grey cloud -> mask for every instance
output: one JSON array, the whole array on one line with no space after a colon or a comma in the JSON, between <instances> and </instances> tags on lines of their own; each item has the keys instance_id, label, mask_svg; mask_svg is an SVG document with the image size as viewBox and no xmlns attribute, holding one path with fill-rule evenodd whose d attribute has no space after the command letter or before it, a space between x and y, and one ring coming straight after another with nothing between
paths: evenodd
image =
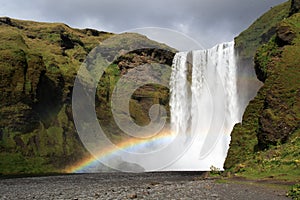
<instances>
[{"instance_id":1,"label":"grey cloud","mask_svg":"<svg viewBox=\"0 0 300 200\"><path fill-rule=\"evenodd\" d=\"M152 26L157 27L168 28L183 32L192 37L205 46L209 47L217 43L231 40L239 33L246 28L258 17L272 6L284 2L284 0L259 0L255 1L243 0L224 0L220 1L214 0L154 0L150 1L140 0L88 0L84 1L78 0L30 0L28 1L17 0L13 1L0 2L0 15L4 15L24 19L30 19L40 21L50 21L63 22L73 26L82 28L89 27L112 32L121 32L125 30L142 27L148 27Z\"/></svg>"}]
</instances>

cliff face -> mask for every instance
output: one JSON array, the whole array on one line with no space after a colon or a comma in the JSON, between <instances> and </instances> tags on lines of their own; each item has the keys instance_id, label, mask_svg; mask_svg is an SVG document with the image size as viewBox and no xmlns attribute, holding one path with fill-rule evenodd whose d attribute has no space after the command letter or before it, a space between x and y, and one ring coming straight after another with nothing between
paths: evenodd
<instances>
[{"instance_id":1,"label":"cliff face","mask_svg":"<svg viewBox=\"0 0 300 200\"><path fill-rule=\"evenodd\" d=\"M81 143L74 127L71 106L72 89L77 71L89 52L101 42L114 36L114 34L88 29L80 30L71 28L64 24L52 23L41 23L16 20L8 18L0 18L0 98L0 173L40 173L60 171L67 165L77 161L87 155L87 152ZM122 34L110 46L111 52L117 53L121 51L126 54L113 64L99 83L96 100L97 104L96 110L109 112L109 103L111 92L115 84L112 80L121 77L127 70L143 63L159 62L168 65L174 54L174 50L164 45L157 43L137 34ZM157 95L157 91L151 85L146 88L141 88L140 92L145 98L134 96L132 100L132 109L146 113L149 105L168 97L168 89L160 89L164 91L162 96ZM134 118L141 123L147 123L147 115L143 113L141 117L135 114ZM142 51L130 52L141 44L145 44L149 49ZM104 122L110 119L111 115L99 115L99 120ZM116 135L120 134L111 130L116 127L107 124L106 129ZM129 60L132 56L136 58L136 61ZM169 49L164 51L159 51L154 49ZM108 60L114 60L107 55ZM126 39L126 43L120 43ZM150 99L147 103L145 99Z\"/></svg>"},{"instance_id":2,"label":"cliff face","mask_svg":"<svg viewBox=\"0 0 300 200\"><path fill-rule=\"evenodd\" d=\"M291 0L291 4L290 15L292 15L299 12L300 10L300 1L298 0Z\"/></svg>"},{"instance_id":3,"label":"cliff face","mask_svg":"<svg viewBox=\"0 0 300 200\"><path fill-rule=\"evenodd\" d=\"M255 80L256 74L254 68L254 56L256 51L258 47L265 43L269 41L271 37L276 33L276 27L277 23L287 17L288 17L291 4L288 2L277 6L271 9L271 10L260 17L246 30L242 32L239 36L235 38L235 50L237 55L238 75L239 73L238 79L239 91L238 91L240 102L241 107L241 111L244 111L248 103L247 99L253 99L256 95L258 88L262 85ZM248 76L248 79L243 78Z\"/></svg>"},{"instance_id":4,"label":"cliff face","mask_svg":"<svg viewBox=\"0 0 300 200\"><path fill-rule=\"evenodd\" d=\"M40 173L60 171L64 167L85 157L88 153L81 143L74 126L71 105L72 92L74 81L77 71L89 52L101 42L116 35L89 29L80 30L71 28L63 24L40 23L16 20L8 18L0 18L0 150L0 173ZM270 174L280 177L299 176L300 134L299 128L300 114L300 90L299 79L300 31L299 0L293 0L273 8L259 19L236 39L236 47L239 57L239 75L256 73L258 78L265 84L248 106L243 117L243 123L236 125L232 133L232 139L225 167L236 173L265 177ZM124 75L138 66L151 63L171 65L175 50L152 41L143 36L135 34L123 34L116 38L109 46L105 56L111 64L107 69L99 82L96 94L96 111L99 122L111 139L117 142L122 140L125 136L114 122L110 105L112 92L118 80ZM158 85L148 84L135 91L130 101L130 114L137 124L144 125L149 123L148 111L151 105L158 103L164 105L168 111L169 89ZM171 72L159 66L159 70L140 69L143 77L133 76L137 80L163 76L168 78ZM241 97L247 95L254 96L255 90L258 86L254 83L244 86L245 90L238 91ZM142 45L146 45L147 49L134 50ZM115 59L114 55L119 53L123 55ZM244 84L243 80L239 80L239 84Z\"/></svg>"},{"instance_id":5,"label":"cliff face","mask_svg":"<svg viewBox=\"0 0 300 200\"><path fill-rule=\"evenodd\" d=\"M232 135L232 139L228 155L225 164L225 168L242 175L257 177L266 177L271 175L280 178L286 178L299 179L300 140L300 100L300 84L299 80L300 74L299 66L300 40L300 13L295 13L290 16L278 21L274 29L275 32L269 36L270 40L258 48L255 55L255 69L257 76L264 84L256 96L250 103L246 109L242 124L235 125ZM278 8L274 8L262 17L273 14L276 19L277 13L272 12ZM294 10L295 0L290 10ZM289 15L289 11L284 15ZM287 5L287 3L279 6ZM247 33L251 34L251 30Z\"/></svg>"}]
</instances>

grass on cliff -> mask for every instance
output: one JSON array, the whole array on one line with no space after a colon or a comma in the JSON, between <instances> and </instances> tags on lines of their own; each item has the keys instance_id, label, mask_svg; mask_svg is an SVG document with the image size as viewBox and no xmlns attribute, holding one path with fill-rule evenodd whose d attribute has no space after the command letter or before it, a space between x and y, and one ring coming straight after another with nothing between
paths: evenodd
<instances>
[{"instance_id":1,"label":"grass on cliff","mask_svg":"<svg viewBox=\"0 0 300 200\"><path fill-rule=\"evenodd\" d=\"M1 43L0 46L0 50L14 49L17 50L21 49L34 54L39 54L42 56L48 71L51 73L60 72L65 76L69 76L75 74L88 53L102 41L112 36L112 33L99 32L97 36L90 35L83 30L73 29L64 24L58 23L44 23L11 19L12 25L1 25L0 36Z\"/></svg>"},{"instance_id":2,"label":"grass on cliff","mask_svg":"<svg viewBox=\"0 0 300 200\"><path fill-rule=\"evenodd\" d=\"M264 43L268 42L268 41L275 32L275 28L278 22L279 22L288 16L291 2L289 1L272 8L258 19L246 30L239 35L235 40L235 46L240 53L239 55L241 59L248 59L252 60L258 47Z\"/></svg>"},{"instance_id":3,"label":"grass on cliff","mask_svg":"<svg viewBox=\"0 0 300 200\"><path fill-rule=\"evenodd\" d=\"M295 33L295 37L291 45L285 45L283 48L276 44L276 40L274 36L267 44L258 49L256 58L260 68L268 75L264 85L258 93L255 99L251 101L245 112L243 119L243 123L236 126L232 134L232 139L231 148L229 152L230 157L226 161L227 167L231 169L237 175L255 179L272 178L290 181L300 181L300 87L300 83L299 79L300 75L299 65L300 61L300 14L296 14L284 20L277 26L288 26L291 31ZM268 118L270 125L275 127L282 122L294 128L290 133L288 140L282 143L279 140L277 144L270 144L266 150L259 150L257 147L257 134L260 130L259 120L261 117ZM269 98L267 102L265 98Z\"/></svg>"},{"instance_id":4,"label":"grass on cliff","mask_svg":"<svg viewBox=\"0 0 300 200\"><path fill-rule=\"evenodd\" d=\"M288 142L284 144L276 146L272 146L270 149L258 152L246 161L236 166L236 172L239 176L243 176L252 179L260 179L269 178L290 181L300 181L300 131L295 132Z\"/></svg>"},{"instance_id":5,"label":"grass on cliff","mask_svg":"<svg viewBox=\"0 0 300 200\"><path fill-rule=\"evenodd\" d=\"M60 23L43 23L10 19L6 18L0 18L0 88L3 95L0 95L0 173L6 174L23 173L39 173L56 172L65 165L69 165L76 162L87 154L76 132L72 117L70 101L75 77L78 69L85 59L88 53L101 43L104 51L105 63L118 54L123 54L128 51L148 47L167 49L171 51L175 50L163 44L158 43L138 34L128 33L122 34L113 39L109 40L114 34L88 29L79 30ZM104 77L97 90L100 98L109 99L113 89L121 75L117 65L111 65L106 72L109 76ZM107 123L110 113L104 112L104 121L107 125L108 132L114 132L110 136L116 141L121 141L122 137L116 130L114 124ZM135 102L134 106L138 109L136 118L145 118L138 115L142 106ZM108 101L102 101L106 103L96 106L109 108ZM18 117L25 120L18 124ZM21 102L22 109L16 104ZM24 126L23 130L16 126ZM49 108L53 103L53 107Z\"/></svg>"}]
</instances>

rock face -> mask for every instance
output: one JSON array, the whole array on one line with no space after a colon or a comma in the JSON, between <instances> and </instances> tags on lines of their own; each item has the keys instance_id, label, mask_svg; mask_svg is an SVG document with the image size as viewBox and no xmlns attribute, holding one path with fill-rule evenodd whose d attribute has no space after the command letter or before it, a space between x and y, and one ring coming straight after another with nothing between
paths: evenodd
<instances>
[{"instance_id":1,"label":"rock face","mask_svg":"<svg viewBox=\"0 0 300 200\"><path fill-rule=\"evenodd\" d=\"M101 42L115 35L91 29L80 30L71 28L63 24L50 24L16 20L5 17L0 19L0 89L1 93L0 98L0 173L40 173L60 171L66 166L84 157L88 154L79 139L74 126L71 105L72 92L74 81L77 71L89 52ZM143 63L157 62L170 64L174 50L166 46L150 40L144 36L136 34L123 34L109 46L116 52L125 52L124 56L112 65L115 69L114 73L106 72L101 86L97 91L98 98L96 110L105 110L107 114L110 108L107 107L113 85L109 78L117 78L132 68ZM160 100L155 96L157 92L151 85L145 89L141 88L139 92L141 96L132 98L133 104L131 109L147 111L147 105ZM136 48L138 43L154 48L150 50L145 50L130 53L132 60L126 58L128 52ZM135 114L134 118L144 124L148 118ZM108 121L111 115L98 115L102 122ZM113 134L118 136L118 132L114 132L108 124L107 129ZM164 89L165 99L168 94L168 90ZM160 51L154 49L167 49L171 51ZM106 57L112 61L114 57ZM126 40L126 45L120 42Z\"/></svg>"},{"instance_id":2,"label":"rock face","mask_svg":"<svg viewBox=\"0 0 300 200\"><path fill-rule=\"evenodd\" d=\"M273 8L258 19L246 30L242 32L239 36L235 38L235 50L238 58L237 62L238 68L238 79L239 91L238 91L241 108L242 113L246 107L248 103L245 99L251 99L255 97L258 89L262 84L256 81L256 74L259 74L258 77L260 80L264 78L259 76L264 74L255 72L259 69L253 68L254 64L254 58L257 48L263 44L267 43L273 36L276 32L277 29L276 24L280 21L287 17L289 12L290 7L290 3L284 3L284 4L277 6Z\"/></svg>"},{"instance_id":3,"label":"rock face","mask_svg":"<svg viewBox=\"0 0 300 200\"><path fill-rule=\"evenodd\" d=\"M299 139L300 133L300 103L300 84L299 80L300 74L299 68L300 38L300 30L297 24L300 20L300 14L297 13L289 17L278 21L274 34L267 43L263 44L256 52L255 59L255 70L259 79L264 82L264 86L260 89L257 95L250 103L246 109L242 124L235 125L232 135L232 139L228 155L225 164L225 168L237 172L250 175L255 171L260 172L263 178L265 172L275 174L285 172L293 174L298 172L297 164L290 164L296 162L299 158L298 154L300 143ZM277 18L278 13L271 11L264 16L272 14L274 18ZM286 10L287 15L290 10ZM263 20L263 16L258 20ZM284 4L288 5L289 2Z\"/></svg>"},{"instance_id":4,"label":"rock face","mask_svg":"<svg viewBox=\"0 0 300 200\"><path fill-rule=\"evenodd\" d=\"M150 49L140 49L128 52L127 54L121 56L115 60L102 77L99 82L98 88L99 88L98 96L96 104L101 105L95 109L99 118L101 126L105 129L106 133L116 142L119 142L127 138L116 124L111 111L111 99L113 91L119 79L123 79L121 77L129 72L133 72L138 66L138 70L130 75L127 75L132 81L145 83L149 80L154 80L160 82L161 77L168 81L171 74L170 66L172 65L172 61L175 54L174 52L166 50L149 48ZM168 116L170 116L169 99L169 88L160 85L147 84L135 90L129 102L130 115L136 124L143 126L147 125L150 121L149 114L149 110L153 104L159 104L165 107ZM117 113L118 116L123 116L125 111ZM149 68L145 65L152 65L158 68Z\"/></svg>"},{"instance_id":5,"label":"rock face","mask_svg":"<svg viewBox=\"0 0 300 200\"><path fill-rule=\"evenodd\" d=\"M297 110L299 107L300 89L300 85L296 78L300 76L299 69L299 61L297 56L293 57L293 53L299 52L299 45L296 39L299 37L299 27L296 27L293 23L300 20L300 14L296 14L285 20L278 25L277 32L274 39L257 51L256 60L256 68L258 68L265 72L265 86L263 90L266 90L264 105L262 112L262 114L259 119L259 128L257 132L258 144L258 149L265 149L272 145L282 144L287 142L291 134L293 134L300 126L299 120L300 120ZM265 57L268 61L264 62Z\"/></svg>"},{"instance_id":6,"label":"rock face","mask_svg":"<svg viewBox=\"0 0 300 200\"><path fill-rule=\"evenodd\" d=\"M299 12L300 10L300 0L291 0L291 6L290 15L292 15Z\"/></svg>"},{"instance_id":7,"label":"rock face","mask_svg":"<svg viewBox=\"0 0 300 200\"><path fill-rule=\"evenodd\" d=\"M277 40L277 44L282 47L283 46L287 45L291 45L296 36L296 35L295 31L294 33L290 26L286 26L282 25L278 27L276 31Z\"/></svg>"}]
</instances>

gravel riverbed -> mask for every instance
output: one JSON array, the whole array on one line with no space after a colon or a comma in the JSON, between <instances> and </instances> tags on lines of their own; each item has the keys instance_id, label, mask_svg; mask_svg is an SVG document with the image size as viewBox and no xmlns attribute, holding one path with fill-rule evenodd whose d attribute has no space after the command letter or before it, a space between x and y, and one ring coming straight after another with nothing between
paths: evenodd
<instances>
[{"instance_id":1,"label":"gravel riverbed","mask_svg":"<svg viewBox=\"0 0 300 200\"><path fill-rule=\"evenodd\" d=\"M171 199L206 199L210 200L225 199L233 199L250 200L254 199L261 200L290 199L285 196L285 191L264 186L258 185L231 183L218 183L212 179L200 179L201 173L193 172L162 172L158 173L140 173L136 174L126 173L106 173L84 174L62 175L55 176L35 177L13 178L0 178L0 199L10 199L14 200L21 199L68 199L75 200L98 199L160 199L164 200Z\"/></svg>"}]
</instances>

